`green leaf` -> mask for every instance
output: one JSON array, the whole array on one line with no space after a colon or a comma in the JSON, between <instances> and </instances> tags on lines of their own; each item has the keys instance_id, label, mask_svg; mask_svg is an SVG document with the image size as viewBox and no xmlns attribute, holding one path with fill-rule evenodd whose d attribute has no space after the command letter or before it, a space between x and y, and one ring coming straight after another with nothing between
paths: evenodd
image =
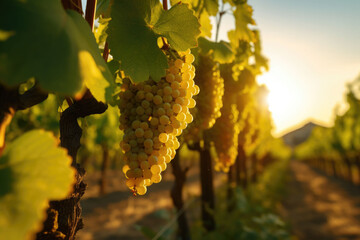
<instances>
[{"instance_id":1,"label":"green leaf","mask_svg":"<svg viewBox=\"0 0 360 240\"><path fill-rule=\"evenodd\" d=\"M260 34L258 30L254 30L254 39L255 37L254 44L254 55L256 64L255 65L257 72L258 70L260 74L262 69L263 68L267 71L269 70L268 61L268 59L264 56L262 54L262 50L261 43Z\"/></svg>"},{"instance_id":2,"label":"green leaf","mask_svg":"<svg viewBox=\"0 0 360 240\"><path fill-rule=\"evenodd\" d=\"M234 58L234 53L229 43L223 41L217 42L213 42L201 37L198 40L199 44L200 52L205 55L209 54L212 55L213 60L218 62L222 64L232 62Z\"/></svg>"},{"instance_id":3,"label":"green leaf","mask_svg":"<svg viewBox=\"0 0 360 240\"><path fill-rule=\"evenodd\" d=\"M249 29L248 25L254 25L256 24L253 18L252 19L252 14L253 10L252 7L245 3L245 4L238 5L236 6L236 10L234 11L235 23L236 28L235 29L235 33L238 40L242 40L246 41L251 42L254 38L253 32Z\"/></svg>"},{"instance_id":4,"label":"green leaf","mask_svg":"<svg viewBox=\"0 0 360 240\"><path fill-rule=\"evenodd\" d=\"M207 11L208 12L210 16L215 16L218 12L219 8L219 4L218 0L205 0L204 2L204 6Z\"/></svg>"},{"instance_id":5,"label":"green leaf","mask_svg":"<svg viewBox=\"0 0 360 240\"><path fill-rule=\"evenodd\" d=\"M109 69L111 73L115 76L115 75L119 69L120 68L120 64L119 62L115 60L112 60L107 63Z\"/></svg>"},{"instance_id":6,"label":"green leaf","mask_svg":"<svg viewBox=\"0 0 360 240\"><path fill-rule=\"evenodd\" d=\"M207 37L209 37L210 39L211 35L212 26L209 15L205 10L201 13L199 20L201 27L200 26L201 34L200 36Z\"/></svg>"},{"instance_id":7,"label":"green leaf","mask_svg":"<svg viewBox=\"0 0 360 240\"><path fill-rule=\"evenodd\" d=\"M192 9L195 13L195 17L196 15L198 17L202 11L206 11L206 9L204 7L204 0L170 0L170 4L171 6L175 6L175 5L180 3L187 4L191 10ZM212 1L214 0L210 0Z\"/></svg>"},{"instance_id":8,"label":"green leaf","mask_svg":"<svg viewBox=\"0 0 360 240\"><path fill-rule=\"evenodd\" d=\"M74 95L82 88L84 83L88 86L97 100L104 101L111 98L111 88L113 80L104 60L102 58L99 51L94 37L87 23L80 14L70 10L66 12L63 8L60 1L53 0L49 1L31 0L26 1L14 0L6 0L2 5L0 12L0 30L13 32L14 34L4 41L0 41L0 81L11 86L24 82L33 76L43 89L50 92L54 92L67 95ZM98 81L103 83L94 85L93 83ZM102 89L97 89L100 85Z\"/></svg>"},{"instance_id":9,"label":"green leaf","mask_svg":"<svg viewBox=\"0 0 360 240\"><path fill-rule=\"evenodd\" d=\"M223 4L228 3L232 6L240 5L243 4L247 3L247 0L223 0Z\"/></svg>"},{"instance_id":10,"label":"green leaf","mask_svg":"<svg viewBox=\"0 0 360 240\"><path fill-rule=\"evenodd\" d=\"M3 239L12 240L25 239L29 238L32 234L41 229L44 218L48 200L64 199L70 191L74 180L74 170L70 167L71 163L71 159L63 148L57 147L57 140L48 132L41 130L34 130L26 133L7 146L0 160L0 231L0 235Z\"/></svg>"},{"instance_id":11,"label":"green leaf","mask_svg":"<svg viewBox=\"0 0 360 240\"><path fill-rule=\"evenodd\" d=\"M191 11L186 4L177 4L167 11L164 11L154 26L153 30L156 33L167 38L172 48L178 51L184 51L197 45L197 38L200 34L200 25L198 20Z\"/></svg>"},{"instance_id":12,"label":"green leaf","mask_svg":"<svg viewBox=\"0 0 360 240\"><path fill-rule=\"evenodd\" d=\"M97 44L103 49L104 47L105 41L106 43L106 37L107 39L108 35L106 32L108 28L108 25L111 19L112 18L102 18L100 15L99 22L98 20L99 24L98 27L95 29L94 34Z\"/></svg>"},{"instance_id":13,"label":"green leaf","mask_svg":"<svg viewBox=\"0 0 360 240\"><path fill-rule=\"evenodd\" d=\"M150 28L147 24L152 17L153 19L151 9L161 9L160 3L156 1L141 2L137 1L115 1L112 10L112 19L109 24L109 34L108 41L111 52L115 60L121 61L121 67L124 71L126 75L131 77L134 82L142 82L148 80L149 76L155 80L159 81L161 77L165 75L165 70L168 66L166 57L158 47L157 42L157 36ZM157 3L158 7L153 6Z\"/></svg>"},{"instance_id":14,"label":"green leaf","mask_svg":"<svg viewBox=\"0 0 360 240\"><path fill-rule=\"evenodd\" d=\"M166 57L157 44L157 38L162 36L167 38L172 48L181 51L196 46L196 39L200 32L199 28L200 26L197 19L187 5L181 4L177 4L168 11L164 11L158 0L134 0L132 1L115 1L112 7L112 19L109 24L108 37L109 46L114 59L121 62L121 68L125 73L125 75L130 76L133 82L142 82L148 80L150 76L153 80L157 81L165 75L165 71L168 66Z\"/></svg>"},{"instance_id":15,"label":"green leaf","mask_svg":"<svg viewBox=\"0 0 360 240\"><path fill-rule=\"evenodd\" d=\"M105 15L103 16L106 17L110 15L110 9L111 3L110 5L111 0L98 0L97 2L95 18L99 18L101 15Z\"/></svg>"},{"instance_id":16,"label":"green leaf","mask_svg":"<svg viewBox=\"0 0 360 240\"><path fill-rule=\"evenodd\" d=\"M175 6L177 4L181 2L181 3L185 3L188 4L193 7L198 5L200 3L198 2L203 0L170 0L170 4L171 6Z\"/></svg>"}]
</instances>

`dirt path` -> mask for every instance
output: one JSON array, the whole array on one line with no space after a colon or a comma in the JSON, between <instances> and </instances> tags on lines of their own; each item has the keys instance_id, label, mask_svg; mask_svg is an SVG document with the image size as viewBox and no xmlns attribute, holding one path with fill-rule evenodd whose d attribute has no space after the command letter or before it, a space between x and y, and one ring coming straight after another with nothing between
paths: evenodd
<instances>
[{"instance_id":1,"label":"dirt path","mask_svg":"<svg viewBox=\"0 0 360 240\"><path fill-rule=\"evenodd\" d=\"M134 197L125 185L125 180L122 171L109 171L108 175L107 194L103 196L98 196L98 189L99 173L89 174L86 180L89 186L82 201L83 214L84 220L84 229L80 230L77 235L77 239L82 240L116 240L120 239L133 240L144 240L148 239L137 229L137 226L142 226L150 229L156 233L163 229L175 216L172 201L170 197L170 190L173 185L173 176L170 168L166 173L161 182L150 187L148 193L144 196L140 196ZM184 194L186 200L192 198L200 194L199 174L198 169L192 167L189 174ZM222 177L216 177L215 186L219 185L222 181ZM173 222L168 230L173 231L176 227L176 222ZM192 201L192 208L198 205L198 201Z\"/></svg>"},{"instance_id":2,"label":"dirt path","mask_svg":"<svg viewBox=\"0 0 360 240\"><path fill-rule=\"evenodd\" d=\"M284 217L288 220L292 227L294 234L301 240L360 240L360 187L355 187L339 180L328 177L304 164L296 161L292 161L291 166L291 178L287 188L288 194L284 202Z\"/></svg>"}]
</instances>

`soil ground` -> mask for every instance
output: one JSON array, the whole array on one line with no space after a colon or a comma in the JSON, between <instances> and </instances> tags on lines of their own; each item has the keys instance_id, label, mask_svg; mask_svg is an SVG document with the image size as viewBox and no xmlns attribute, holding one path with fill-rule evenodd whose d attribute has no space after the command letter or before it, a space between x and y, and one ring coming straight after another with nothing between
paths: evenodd
<instances>
[{"instance_id":1,"label":"soil ground","mask_svg":"<svg viewBox=\"0 0 360 240\"><path fill-rule=\"evenodd\" d=\"M287 188L287 196L283 203L283 215L292 227L293 232L299 240L360 240L360 186L354 186L347 182L327 176L303 163L296 161L292 161L290 165L291 176Z\"/></svg>"},{"instance_id":2,"label":"soil ground","mask_svg":"<svg viewBox=\"0 0 360 240\"><path fill-rule=\"evenodd\" d=\"M101 175L97 172L90 174L86 177L88 188L81 203L83 210L84 229L80 230L77 235L77 239L82 240L142 240L148 239L138 229L140 226L145 227L156 233L163 232L161 235L167 239L174 235L177 225L172 201L170 195L170 191L173 185L173 180L172 169L168 169L163 177L162 181L149 187L145 196L134 196L125 185L124 174L120 171L109 171L107 177L107 195L99 196L99 191L98 182ZM196 222L199 217L200 202L198 198L200 191L199 173L197 168L191 168L188 174L188 178L184 192L184 196L190 204L187 211L189 212L188 217L192 223ZM219 185L223 179L221 175L217 175L215 182L215 186Z\"/></svg>"},{"instance_id":3,"label":"soil ground","mask_svg":"<svg viewBox=\"0 0 360 240\"><path fill-rule=\"evenodd\" d=\"M89 187L82 203L85 228L78 232L78 240L116 240L120 239L133 240L139 240L148 239L138 230L139 226L147 227L155 232L163 232L166 240L173 234L176 228L175 214L169 192L173 184L173 177L169 168L161 183L151 186L145 197L138 196L134 198L125 185L125 180L121 171L108 171L107 193L103 196L98 196L98 187L99 173L89 174L87 180ZM360 187L351 185L347 182L327 176L303 163L291 160L290 169L290 177L286 186L287 192L280 211L285 220L291 225L295 239L304 240L360 240ZM188 211L190 213L189 220L192 224L198 223L199 215L199 202L196 197L200 192L198 169L192 168L189 174L188 181L186 185L185 194L186 199L196 199L191 204ZM221 175L216 177L215 185L219 185L223 180Z\"/></svg>"}]
</instances>

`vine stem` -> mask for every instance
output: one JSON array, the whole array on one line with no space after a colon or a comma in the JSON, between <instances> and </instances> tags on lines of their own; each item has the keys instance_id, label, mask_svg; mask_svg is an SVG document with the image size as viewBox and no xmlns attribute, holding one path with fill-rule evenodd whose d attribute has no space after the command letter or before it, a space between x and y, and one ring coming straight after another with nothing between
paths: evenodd
<instances>
[{"instance_id":1,"label":"vine stem","mask_svg":"<svg viewBox=\"0 0 360 240\"><path fill-rule=\"evenodd\" d=\"M101 114L107 110L107 104L100 102L98 102L92 95L88 88L86 92L79 101L74 101L72 105L67 108L60 116L60 142L61 146L68 150L68 154L72 159L72 166L76 169L75 182L72 193L65 199L58 201L50 201L48 210L47 211L47 218L44 223L43 228L37 235L37 240L57 239L55 240L61 239L74 240L76 235L77 231L84 227L81 216L82 208L81 210L80 201L86 189L86 185L83 181L85 170L77 163L76 158L78 150L80 146L80 139L82 135L82 130L78 124L77 119L80 118L95 114ZM85 18L92 30L93 29L96 7L96 0L88 0L87 2ZM82 14L81 5L81 0L62 0L62 2L64 9L72 9ZM108 48L107 48L105 56L108 56Z\"/></svg>"},{"instance_id":2,"label":"vine stem","mask_svg":"<svg viewBox=\"0 0 360 240\"><path fill-rule=\"evenodd\" d=\"M106 62L107 62L109 54L109 51L108 42L105 42L103 53L103 58L105 61Z\"/></svg>"},{"instance_id":3,"label":"vine stem","mask_svg":"<svg viewBox=\"0 0 360 240\"><path fill-rule=\"evenodd\" d=\"M95 14L96 10L97 0L87 0L86 8L85 13L85 19L88 23L90 27L92 32L93 32L94 28L94 24ZM63 3L64 9L73 9L77 11L81 14L82 14L82 5L81 1L74 2L72 1L68 2L63 0L62 3ZM88 89L87 89L82 98L87 99L93 98L92 97L92 95ZM69 97L65 98L69 106L72 106L75 100Z\"/></svg>"},{"instance_id":4,"label":"vine stem","mask_svg":"<svg viewBox=\"0 0 360 240\"><path fill-rule=\"evenodd\" d=\"M165 40L164 37L161 37L163 44L163 49L167 49L166 50L168 49L168 45ZM168 9L168 4L167 0L163 0L163 8L166 12Z\"/></svg>"},{"instance_id":5,"label":"vine stem","mask_svg":"<svg viewBox=\"0 0 360 240\"><path fill-rule=\"evenodd\" d=\"M88 23L90 26L92 32L94 29L94 24L95 14L96 10L97 0L87 0L86 8L85 13L85 19Z\"/></svg>"},{"instance_id":6,"label":"vine stem","mask_svg":"<svg viewBox=\"0 0 360 240\"><path fill-rule=\"evenodd\" d=\"M47 98L48 94L41 91L37 84L32 88L24 93L25 94L20 94L17 87L8 88L0 84L0 156L1 156L5 147L5 136L7 127L10 123L14 115L17 110L23 110L42 102Z\"/></svg>"},{"instance_id":7,"label":"vine stem","mask_svg":"<svg viewBox=\"0 0 360 240\"><path fill-rule=\"evenodd\" d=\"M219 13L219 18L217 20L216 29L215 42L219 41L218 40L218 37L220 28L220 24L222 19L222 16L227 12L225 11L224 10L224 4L222 4L221 9L221 11Z\"/></svg>"},{"instance_id":8,"label":"vine stem","mask_svg":"<svg viewBox=\"0 0 360 240\"><path fill-rule=\"evenodd\" d=\"M82 1L80 0L61 0L63 8L66 9L70 9L75 11L81 14L81 15L83 14L82 7Z\"/></svg>"},{"instance_id":9,"label":"vine stem","mask_svg":"<svg viewBox=\"0 0 360 240\"><path fill-rule=\"evenodd\" d=\"M168 9L168 4L167 0L163 0L163 8L166 12Z\"/></svg>"}]
</instances>

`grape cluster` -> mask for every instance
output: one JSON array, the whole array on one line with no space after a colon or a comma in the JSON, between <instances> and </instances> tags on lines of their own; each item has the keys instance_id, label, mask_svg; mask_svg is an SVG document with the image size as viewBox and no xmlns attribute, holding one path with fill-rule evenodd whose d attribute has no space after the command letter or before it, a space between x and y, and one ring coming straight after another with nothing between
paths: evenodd
<instances>
[{"instance_id":1,"label":"grape cluster","mask_svg":"<svg viewBox=\"0 0 360 240\"><path fill-rule=\"evenodd\" d=\"M178 53L168 49L167 55L168 57L169 68L166 72L166 75L158 83L150 79L145 82L136 84L131 83L129 79L123 79L122 90L120 94L119 108L121 113L120 120L120 127L124 132L124 137L120 144L123 151L125 164L123 170L127 178L126 185L136 194L143 195L147 192L147 187L154 183L158 183L162 180L161 172L167 168L167 164L173 159L180 144L177 138L193 119L189 109L195 107L196 103L192 97L198 94L200 90L193 80L195 75L195 69L192 64L194 57L189 51L182 53Z\"/></svg>"},{"instance_id":2,"label":"grape cluster","mask_svg":"<svg viewBox=\"0 0 360 240\"><path fill-rule=\"evenodd\" d=\"M234 164L236 157L238 153L238 137L240 129L238 123L239 112L235 104L225 105L221 110L222 113L220 118L216 122L210 133L213 140L217 155L215 167L215 171L222 171L227 172L230 166Z\"/></svg>"},{"instance_id":3,"label":"grape cluster","mask_svg":"<svg viewBox=\"0 0 360 240\"><path fill-rule=\"evenodd\" d=\"M240 127L239 123L240 113L237 107L237 100L241 92L239 88L240 82L236 81L235 76L236 65L230 64L223 64L221 67L221 76L224 80L224 95L222 99L224 105L221 109L221 117L217 119L215 124L209 131L209 137L214 144L217 155L215 162L215 170L227 172L230 166L234 164L238 151L238 136L240 131Z\"/></svg>"},{"instance_id":4,"label":"grape cluster","mask_svg":"<svg viewBox=\"0 0 360 240\"><path fill-rule=\"evenodd\" d=\"M189 127L186 136L186 140L194 140L198 137L201 130L205 130L211 128L215 123L216 119L221 116L220 108L221 109L223 105L222 98L224 94L224 81L220 74L219 64L215 62L208 56L202 55L200 54L198 58L198 64L196 67L195 83L200 87L201 91L199 95L195 97L197 104L196 108L192 109L191 112L195 117L194 121Z\"/></svg>"}]
</instances>

